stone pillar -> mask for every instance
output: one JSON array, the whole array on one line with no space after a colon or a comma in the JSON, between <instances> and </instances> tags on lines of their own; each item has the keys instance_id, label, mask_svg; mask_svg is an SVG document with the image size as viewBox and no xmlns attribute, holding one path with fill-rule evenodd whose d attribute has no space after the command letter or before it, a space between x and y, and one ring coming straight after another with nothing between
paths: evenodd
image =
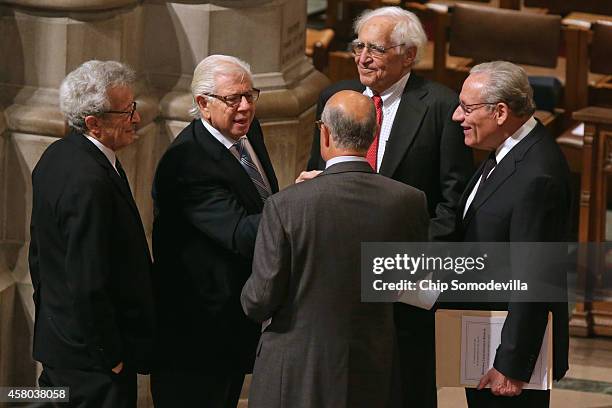
<instances>
[{"instance_id":1,"label":"stone pillar","mask_svg":"<svg viewBox=\"0 0 612 408\"><path fill-rule=\"evenodd\" d=\"M65 75L88 59L114 59L130 64L140 75L136 94L141 120L137 142L118 153L127 173L149 238L152 225L152 206L150 192L154 170L158 159L172 139L189 122L188 109L192 103L189 88L193 70L198 62L208 55L216 53L235 55L251 64L255 85L263 91L255 112L262 124L266 140L281 186L287 186L305 166L310 145L317 95L328 82L303 56L306 18L306 0L217 0L207 1L185 0L171 2L159 0L0 0L0 54L5 60L0 69L0 385L35 385L37 370L30 357L33 316L32 290L27 261L31 204L31 172L42 153L54 140L64 136L67 129L58 107L58 87ZM142 407L151 404L146 395L139 403Z\"/></svg>"},{"instance_id":2,"label":"stone pillar","mask_svg":"<svg viewBox=\"0 0 612 408\"><path fill-rule=\"evenodd\" d=\"M328 82L327 78L315 70L304 54L306 18L306 0L231 0L176 2L146 0L143 4L145 19L143 57L150 83L161 91L161 117L165 132L171 140L191 119L187 113L192 101L189 89L194 67L205 57L212 54L231 54L250 63L254 78L254 86L263 91L257 106L256 116L261 121L266 141L281 186L288 186L305 166L310 147L315 105L319 93Z\"/></svg>"}]
</instances>

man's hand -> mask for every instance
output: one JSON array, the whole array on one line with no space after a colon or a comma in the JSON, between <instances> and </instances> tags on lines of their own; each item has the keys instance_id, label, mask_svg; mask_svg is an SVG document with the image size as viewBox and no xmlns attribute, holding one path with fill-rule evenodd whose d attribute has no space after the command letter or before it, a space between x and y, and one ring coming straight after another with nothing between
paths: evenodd
<instances>
[{"instance_id":1,"label":"man's hand","mask_svg":"<svg viewBox=\"0 0 612 408\"><path fill-rule=\"evenodd\" d=\"M318 170L314 170L310 171L302 171L299 176L295 181L296 184L305 181L309 180L319 175L322 171Z\"/></svg>"},{"instance_id":2,"label":"man's hand","mask_svg":"<svg viewBox=\"0 0 612 408\"><path fill-rule=\"evenodd\" d=\"M480 390L484 388L489 384L491 385L491 392L497 396L517 396L521 394L524 382L507 377L494 368L491 368L481 379L478 385L478 389Z\"/></svg>"},{"instance_id":3,"label":"man's hand","mask_svg":"<svg viewBox=\"0 0 612 408\"><path fill-rule=\"evenodd\" d=\"M119 374L123 369L123 362L120 362L117 366L112 369L112 372L116 374Z\"/></svg>"}]
</instances>

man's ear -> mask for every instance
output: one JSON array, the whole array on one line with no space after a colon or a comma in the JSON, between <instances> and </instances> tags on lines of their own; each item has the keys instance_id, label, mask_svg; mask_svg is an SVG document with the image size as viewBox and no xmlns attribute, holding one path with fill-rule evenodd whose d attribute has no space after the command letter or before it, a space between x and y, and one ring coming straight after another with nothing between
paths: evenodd
<instances>
[{"instance_id":1,"label":"man's ear","mask_svg":"<svg viewBox=\"0 0 612 408\"><path fill-rule=\"evenodd\" d=\"M508 118L509 113L509 109L508 105L502 102L501 102L496 105L496 111L495 113L496 117L496 121L498 125L499 126L503 125Z\"/></svg>"},{"instance_id":2,"label":"man's ear","mask_svg":"<svg viewBox=\"0 0 612 408\"><path fill-rule=\"evenodd\" d=\"M326 162L329 158L328 152L330 151L332 142L329 130L323 123L320 130L320 155Z\"/></svg>"},{"instance_id":3,"label":"man's ear","mask_svg":"<svg viewBox=\"0 0 612 408\"><path fill-rule=\"evenodd\" d=\"M100 122L100 118L96 117L97 116L87 115L84 120L86 127L91 135L97 138L99 137Z\"/></svg>"},{"instance_id":4,"label":"man's ear","mask_svg":"<svg viewBox=\"0 0 612 408\"><path fill-rule=\"evenodd\" d=\"M413 46L411 47L406 47L404 51L403 58L403 63L404 67L412 67L414 64L416 58L417 52L417 48Z\"/></svg>"},{"instance_id":5,"label":"man's ear","mask_svg":"<svg viewBox=\"0 0 612 408\"><path fill-rule=\"evenodd\" d=\"M196 96L196 102L203 118L206 119L210 119L209 101L206 97L199 95L200 96Z\"/></svg>"}]
</instances>

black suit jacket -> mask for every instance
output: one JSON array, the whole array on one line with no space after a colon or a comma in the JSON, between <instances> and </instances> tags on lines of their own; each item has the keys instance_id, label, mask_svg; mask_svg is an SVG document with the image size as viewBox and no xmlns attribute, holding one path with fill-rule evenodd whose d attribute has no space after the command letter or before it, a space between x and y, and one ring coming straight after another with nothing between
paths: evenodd
<instances>
[{"instance_id":1,"label":"black suit jacket","mask_svg":"<svg viewBox=\"0 0 612 408\"><path fill-rule=\"evenodd\" d=\"M129 367L142 372L147 372L152 347L154 315L150 276L151 266L149 251L139 213L127 183L121 178L101 151L81 134L74 132L54 143L45 151L32 173L33 195L29 263L33 286L36 312L34 330L34 358L46 365L56 368L65 368L109 370L122 361Z\"/></svg>"},{"instance_id":2,"label":"black suit jacket","mask_svg":"<svg viewBox=\"0 0 612 408\"><path fill-rule=\"evenodd\" d=\"M460 239L466 242L565 242L568 236L567 227L570 205L569 172L566 160L554 140L548 133L542 124L538 122L537 126L504 157L492 172L482 190L476 196L462 221L462 216L467 198L482 173L482 166L473 177L463 195L459 207L457 228ZM554 379L561 379L568 368L568 314L567 303L543 303L507 303L508 316L502 332L502 342L497 351L494 367L507 376L528 382L540 349L549 311L553 312L553 339ZM559 269L559 278L564 280L565 272ZM503 309L506 305L498 303L498 309Z\"/></svg>"},{"instance_id":3,"label":"black suit jacket","mask_svg":"<svg viewBox=\"0 0 612 408\"><path fill-rule=\"evenodd\" d=\"M195 120L180 133L161 159L156 172L153 189L155 212L153 231L154 269L154 284L159 326L159 340L156 354L160 368L199 369L247 372L251 370L260 327L245 316L241 308L239 299L242 287L250 274L254 245L263 203L250 178L230 151L207 131L200 120ZM259 123L254 119L247 136L265 171L273 192L278 192L278 184L263 139Z\"/></svg>"},{"instance_id":4,"label":"black suit jacket","mask_svg":"<svg viewBox=\"0 0 612 408\"><path fill-rule=\"evenodd\" d=\"M429 214L432 219L430 225L430 237L437 240L445 240L454 228L457 203L473 171L472 151L463 144L463 134L459 125L450 119L458 103L458 96L446 87L411 73L405 88L396 114L379 173L424 191L427 197ZM358 80L347 80L332 85L324 90L320 95L317 107L317 119L320 119L325 104L330 97L341 90L353 90L361 93L366 89ZM315 126L311 155L308 164L308 170L325 169L325 164L320 155L319 131Z\"/></svg>"}]
</instances>

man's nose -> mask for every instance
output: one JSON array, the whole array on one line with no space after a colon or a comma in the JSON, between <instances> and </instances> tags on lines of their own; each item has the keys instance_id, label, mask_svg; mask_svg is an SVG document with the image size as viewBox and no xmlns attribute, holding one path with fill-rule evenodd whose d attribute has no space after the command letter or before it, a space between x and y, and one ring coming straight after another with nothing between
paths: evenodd
<instances>
[{"instance_id":1,"label":"man's nose","mask_svg":"<svg viewBox=\"0 0 612 408\"><path fill-rule=\"evenodd\" d=\"M458 122L462 122L464 119L464 114L463 110L459 104L452 115L452 120Z\"/></svg>"},{"instance_id":2,"label":"man's nose","mask_svg":"<svg viewBox=\"0 0 612 408\"><path fill-rule=\"evenodd\" d=\"M250 102L247 99L245 95L242 95L241 98L240 103L238 106L238 110L246 110L251 109L254 105L254 101Z\"/></svg>"},{"instance_id":3,"label":"man's nose","mask_svg":"<svg viewBox=\"0 0 612 408\"><path fill-rule=\"evenodd\" d=\"M136 109L133 114L131 122L134 123L139 123L141 121L141 117L138 111Z\"/></svg>"}]
</instances>

